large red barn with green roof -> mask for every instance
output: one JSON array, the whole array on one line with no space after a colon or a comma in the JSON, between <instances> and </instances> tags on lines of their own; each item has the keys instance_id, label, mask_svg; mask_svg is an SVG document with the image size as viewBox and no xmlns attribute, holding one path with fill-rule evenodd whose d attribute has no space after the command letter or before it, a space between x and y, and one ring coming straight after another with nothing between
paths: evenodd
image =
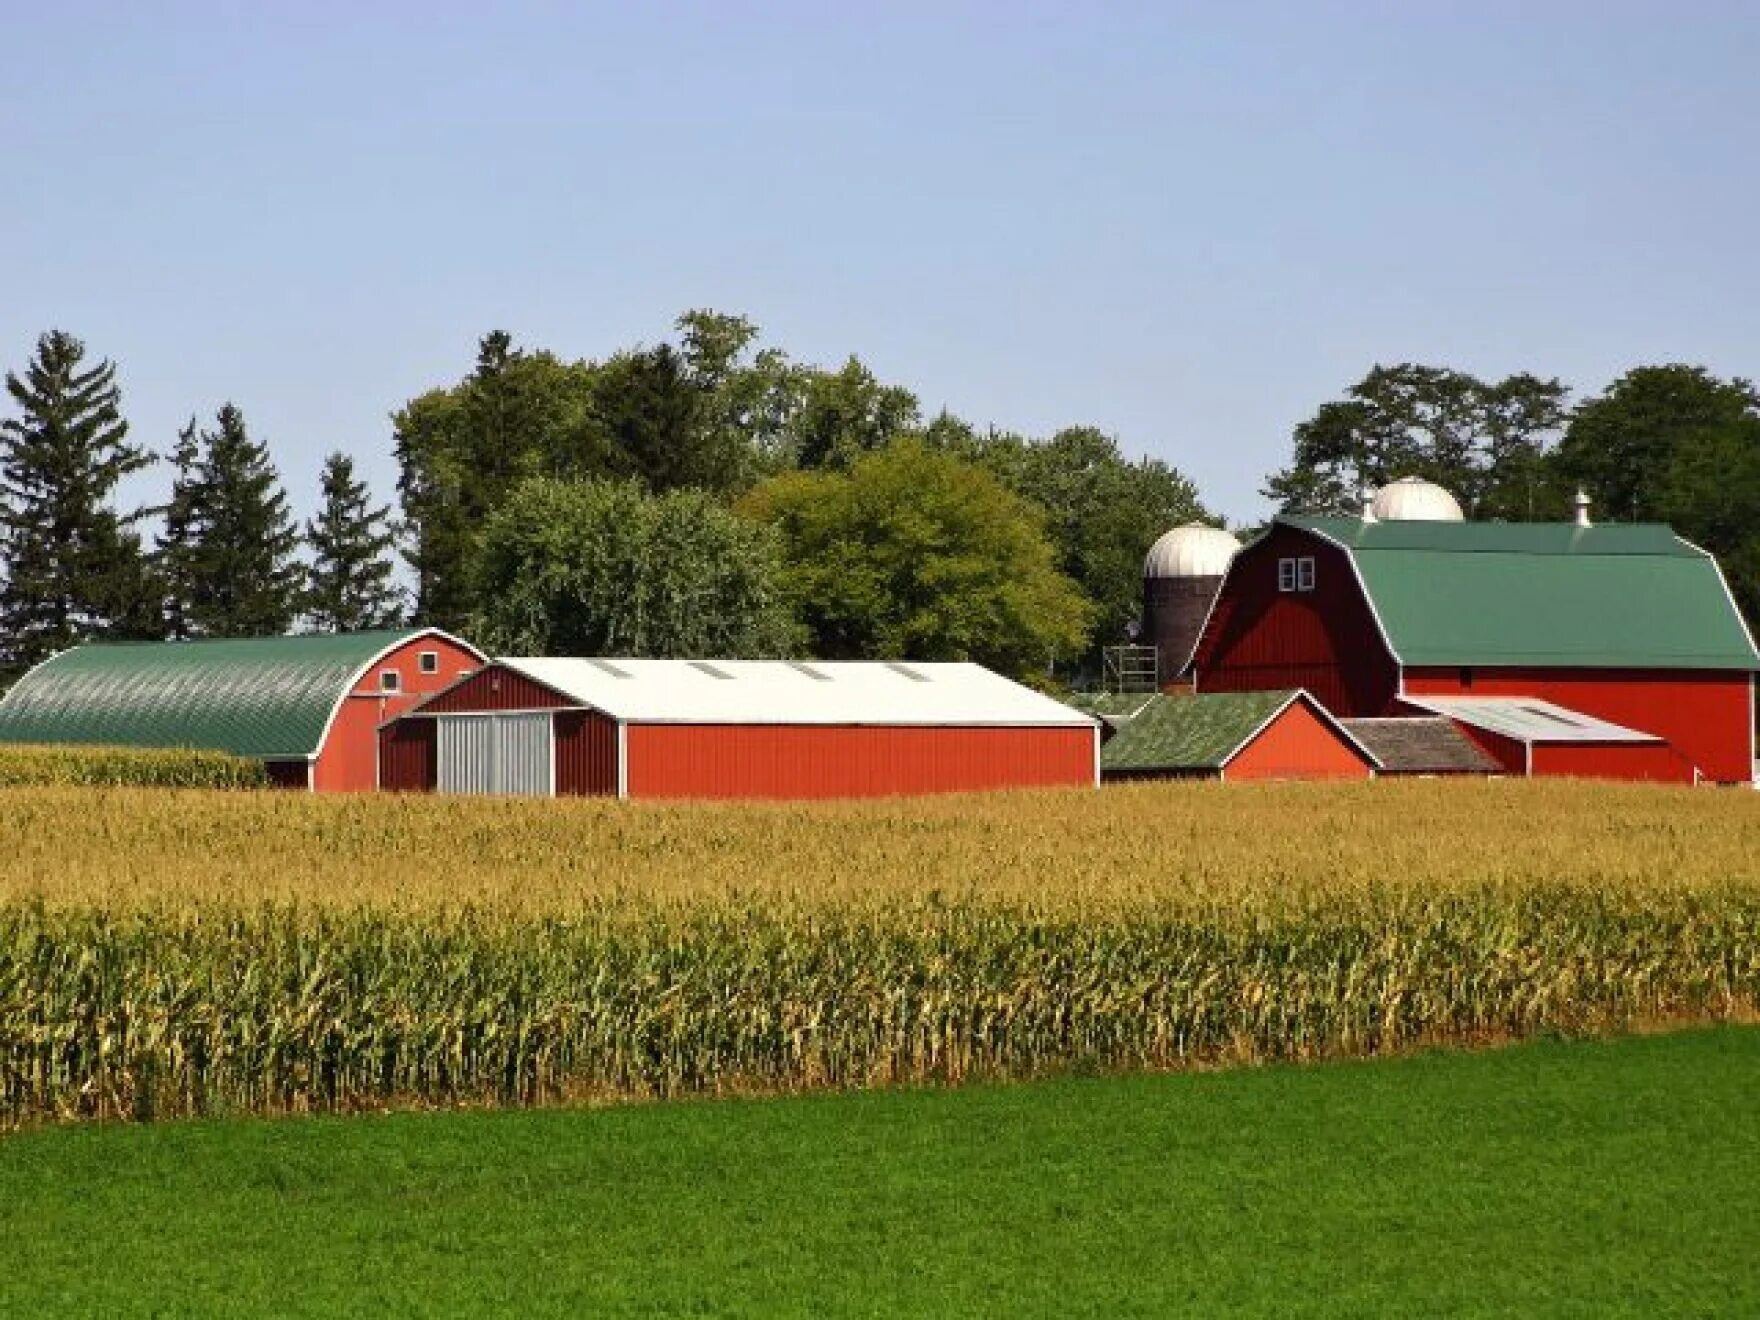
<instances>
[{"instance_id":1,"label":"large red barn with green roof","mask_svg":"<svg viewBox=\"0 0 1760 1320\"><path fill-rule=\"evenodd\" d=\"M1387 520L1282 516L1232 560L1196 646L1191 672L1199 692L1304 688L1340 717L1447 716L1509 772L1745 783L1754 777L1754 676L1760 656L1714 559L1661 525L1488 524L1449 519Z\"/></svg>"}]
</instances>

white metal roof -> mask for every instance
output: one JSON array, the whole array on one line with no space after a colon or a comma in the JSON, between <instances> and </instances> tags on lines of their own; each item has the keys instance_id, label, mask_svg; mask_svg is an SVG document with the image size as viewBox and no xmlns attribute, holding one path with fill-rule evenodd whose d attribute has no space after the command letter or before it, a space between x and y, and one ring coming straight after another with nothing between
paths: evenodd
<instances>
[{"instance_id":1,"label":"white metal roof","mask_svg":"<svg viewBox=\"0 0 1760 1320\"><path fill-rule=\"evenodd\" d=\"M1093 718L974 663L920 663L517 657L495 661L560 694L621 721L651 723L921 725L1094 726Z\"/></svg>"},{"instance_id":2,"label":"white metal roof","mask_svg":"<svg viewBox=\"0 0 1760 1320\"><path fill-rule=\"evenodd\" d=\"M1534 697L1508 696L1433 696L1415 697L1408 695L1401 698L1407 704L1440 714L1467 725L1526 743L1651 743L1663 741L1659 737L1622 726Z\"/></svg>"}]
</instances>

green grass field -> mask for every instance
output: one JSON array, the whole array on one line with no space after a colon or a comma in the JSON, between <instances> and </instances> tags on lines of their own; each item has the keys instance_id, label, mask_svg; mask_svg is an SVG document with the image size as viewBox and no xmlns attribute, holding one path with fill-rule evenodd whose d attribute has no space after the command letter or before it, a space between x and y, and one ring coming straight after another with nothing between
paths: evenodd
<instances>
[{"instance_id":1,"label":"green grass field","mask_svg":"<svg viewBox=\"0 0 1760 1320\"><path fill-rule=\"evenodd\" d=\"M0 1139L0 1314L456 1314L702 1316L1386 1314L1753 1315L1760 1304L1760 1029L1730 1027L1607 1042L1538 1043L1490 1053L1000 1087L681 1103L594 1110L49 1128Z\"/></svg>"}]
</instances>

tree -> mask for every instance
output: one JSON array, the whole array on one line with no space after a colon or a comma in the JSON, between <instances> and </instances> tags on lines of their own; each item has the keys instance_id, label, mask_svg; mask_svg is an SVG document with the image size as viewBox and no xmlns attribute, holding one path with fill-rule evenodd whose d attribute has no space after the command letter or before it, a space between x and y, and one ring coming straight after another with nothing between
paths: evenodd
<instances>
[{"instance_id":1,"label":"tree","mask_svg":"<svg viewBox=\"0 0 1760 1320\"><path fill-rule=\"evenodd\" d=\"M798 411L788 426L795 461L800 468L847 467L863 454L874 451L918 424L918 399L907 389L880 385L870 370L852 355L838 372L811 371L804 379Z\"/></svg>"},{"instance_id":2,"label":"tree","mask_svg":"<svg viewBox=\"0 0 1760 1320\"><path fill-rule=\"evenodd\" d=\"M163 631L171 640L185 640L193 635L189 604L197 589L197 469L202 451L196 419L192 416L179 433L170 457L173 473L170 496L163 510L162 526L155 543L154 560L162 598Z\"/></svg>"},{"instance_id":3,"label":"tree","mask_svg":"<svg viewBox=\"0 0 1760 1320\"><path fill-rule=\"evenodd\" d=\"M90 638L150 634L153 611L149 581L139 537L131 525L142 515L118 513L111 503L120 480L152 463L151 455L129 444L113 365L107 360L86 366L84 344L68 333L54 330L43 335L23 376L8 372L4 383L20 415L0 422L0 528L6 581L0 589L0 628L4 628L4 668L15 674L58 651Z\"/></svg>"},{"instance_id":4,"label":"tree","mask_svg":"<svg viewBox=\"0 0 1760 1320\"><path fill-rule=\"evenodd\" d=\"M201 451L185 494L191 546L188 557L190 595L184 609L193 635L217 637L277 635L289 630L298 610L304 574L295 556L299 538L278 474L264 445L251 439L241 411L229 402L218 411L215 429L200 434Z\"/></svg>"},{"instance_id":5,"label":"tree","mask_svg":"<svg viewBox=\"0 0 1760 1320\"><path fill-rule=\"evenodd\" d=\"M1092 614L1077 585L1058 571L1040 511L977 465L906 438L854 459L848 470L787 473L754 487L740 506L746 515L781 532L788 594L812 638L815 653L830 658L973 660L1021 677L1044 673L1055 661L1076 656L1084 645Z\"/></svg>"},{"instance_id":6,"label":"tree","mask_svg":"<svg viewBox=\"0 0 1760 1320\"><path fill-rule=\"evenodd\" d=\"M1175 469L1155 459L1126 460L1114 439L1094 427L1069 427L1042 442L994 431L983 437L944 414L929 426L924 438L933 446L968 455L1043 510L1055 548L1057 567L1079 585L1093 609L1093 627L1084 650L1092 660L1100 647L1122 639L1127 625L1142 615L1142 561L1149 546L1167 529L1191 521L1212 519L1199 501L1195 486Z\"/></svg>"},{"instance_id":7,"label":"tree","mask_svg":"<svg viewBox=\"0 0 1760 1320\"><path fill-rule=\"evenodd\" d=\"M575 481L535 478L522 483L485 524L476 575L476 595L482 604L472 624L476 637L492 651L517 654L597 654L673 657L770 657L792 653L797 633L779 587L780 561L775 535L736 516L707 493L686 489L653 496L635 482Z\"/></svg>"},{"instance_id":8,"label":"tree","mask_svg":"<svg viewBox=\"0 0 1760 1320\"><path fill-rule=\"evenodd\" d=\"M393 566L388 555L394 543L389 507L373 508L365 482L356 478L352 459L338 451L326 457L322 477L322 504L317 518L307 523L306 538L311 554L305 599L306 618L318 632L348 632L392 626L402 617L402 593L392 581Z\"/></svg>"},{"instance_id":9,"label":"tree","mask_svg":"<svg viewBox=\"0 0 1760 1320\"><path fill-rule=\"evenodd\" d=\"M1676 531L1717 556L1733 592L1751 625L1760 623L1760 416L1749 415L1685 437L1677 445L1662 485L1662 513Z\"/></svg>"},{"instance_id":10,"label":"tree","mask_svg":"<svg viewBox=\"0 0 1760 1320\"><path fill-rule=\"evenodd\" d=\"M1492 383L1447 368L1402 364L1375 368L1341 400L1325 403L1294 431L1292 465L1269 478L1264 493L1286 511L1342 515L1358 514L1367 491L1405 475L1425 476L1452 491L1472 517L1531 517L1556 502L1545 486L1542 457L1564 423L1568 390L1559 382L1523 373Z\"/></svg>"},{"instance_id":11,"label":"tree","mask_svg":"<svg viewBox=\"0 0 1760 1320\"><path fill-rule=\"evenodd\" d=\"M1556 467L1563 477L1586 488L1603 519L1652 520L1666 517L1670 502L1670 472L1684 443L1705 437L1739 434L1760 412L1760 395L1743 379L1720 380L1701 367L1674 364L1634 368L1612 383L1601 395L1584 401L1575 412L1556 454Z\"/></svg>"}]
</instances>

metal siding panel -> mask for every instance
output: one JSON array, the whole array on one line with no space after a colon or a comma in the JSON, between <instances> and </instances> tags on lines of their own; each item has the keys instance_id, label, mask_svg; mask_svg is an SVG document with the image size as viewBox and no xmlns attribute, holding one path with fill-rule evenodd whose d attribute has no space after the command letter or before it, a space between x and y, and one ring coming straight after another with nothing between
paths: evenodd
<instances>
[{"instance_id":1,"label":"metal siding panel","mask_svg":"<svg viewBox=\"0 0 1760 1320\"><path fill-rule=\"evenodd\" d=\"M556 792L560 795L614 795L617 790L617 727L614 722L594 712L565 711L555 714Z\"/></svg>"},{"instance_id":2,"label":"metal siding panel","mask_svg":"<svg viewBox=\"0 0 1760 1320\"><path fill-rule=\"evenodd\" d=\"M387 726L379 732L379 787L388 791L433 791L436 785L435 763L437 724L430 720L402 720Z\"/></svg>"},{"instance_id":3,"label":"metal siding panel","mask_svg":"<svg viewBox=\"0 0 1760 1320\"><path fill-rule=\"evenodd\" d=\"M1536 745L1533 749L1532 774L1537 777L1557 776L1667 782L1690 784L1695 782L1693 766L1666 744L1627 744L1602 745Z\"/></svg>"},{"instance_id":4,"label":"metal siding panel","mask_svg":"<svg viewBox=\"0 0 1760 1320\"><path fill-rule=\"evenodd\" d=\"M1545 668L1473 669L1471 684L1462 684L1459 669L1419 668L1406 671L1406 689L1414 696L1437 695L1532 696L1661 737L1711 781L1742 784L1752 778L1749 676L1721 671L1578 670Z\"/></svg>"},{"instance_id":5,"label":"metal siding panel","mask_svg":"<svg viewBox=\"0 0 1760 1320\"><path fill-rule=\"evenodd\" d=\"M505 711L562 709L580 704L498 664L491 664L436 698L422 709L425 715L479 711Z\"/></svg>"},{"instance_id":6,"label":"metal siding panel","mask_svg":"<svg viewBox=\"0 0 1760 1320\"><path fill-rule=\"evenodd\" d=\"M1089 728L1014 728L750 725L631 725L628 729L627 775L630 797L717 798L811 798L875 796L1093 784L1093 731Z\"/></svg>"},{"instance_id":7,"label":"metal siding panel","mask_svg":"<svg viewBox=\"0 0 1760 1320\"><path fill-rule=\"evenodd\" d=\"M494 791L502 795L549 796L552 790L552 771L551 754L552 720L548 714L495 715L490 721L494 748Z\"/></svg>"}]
</instances>

